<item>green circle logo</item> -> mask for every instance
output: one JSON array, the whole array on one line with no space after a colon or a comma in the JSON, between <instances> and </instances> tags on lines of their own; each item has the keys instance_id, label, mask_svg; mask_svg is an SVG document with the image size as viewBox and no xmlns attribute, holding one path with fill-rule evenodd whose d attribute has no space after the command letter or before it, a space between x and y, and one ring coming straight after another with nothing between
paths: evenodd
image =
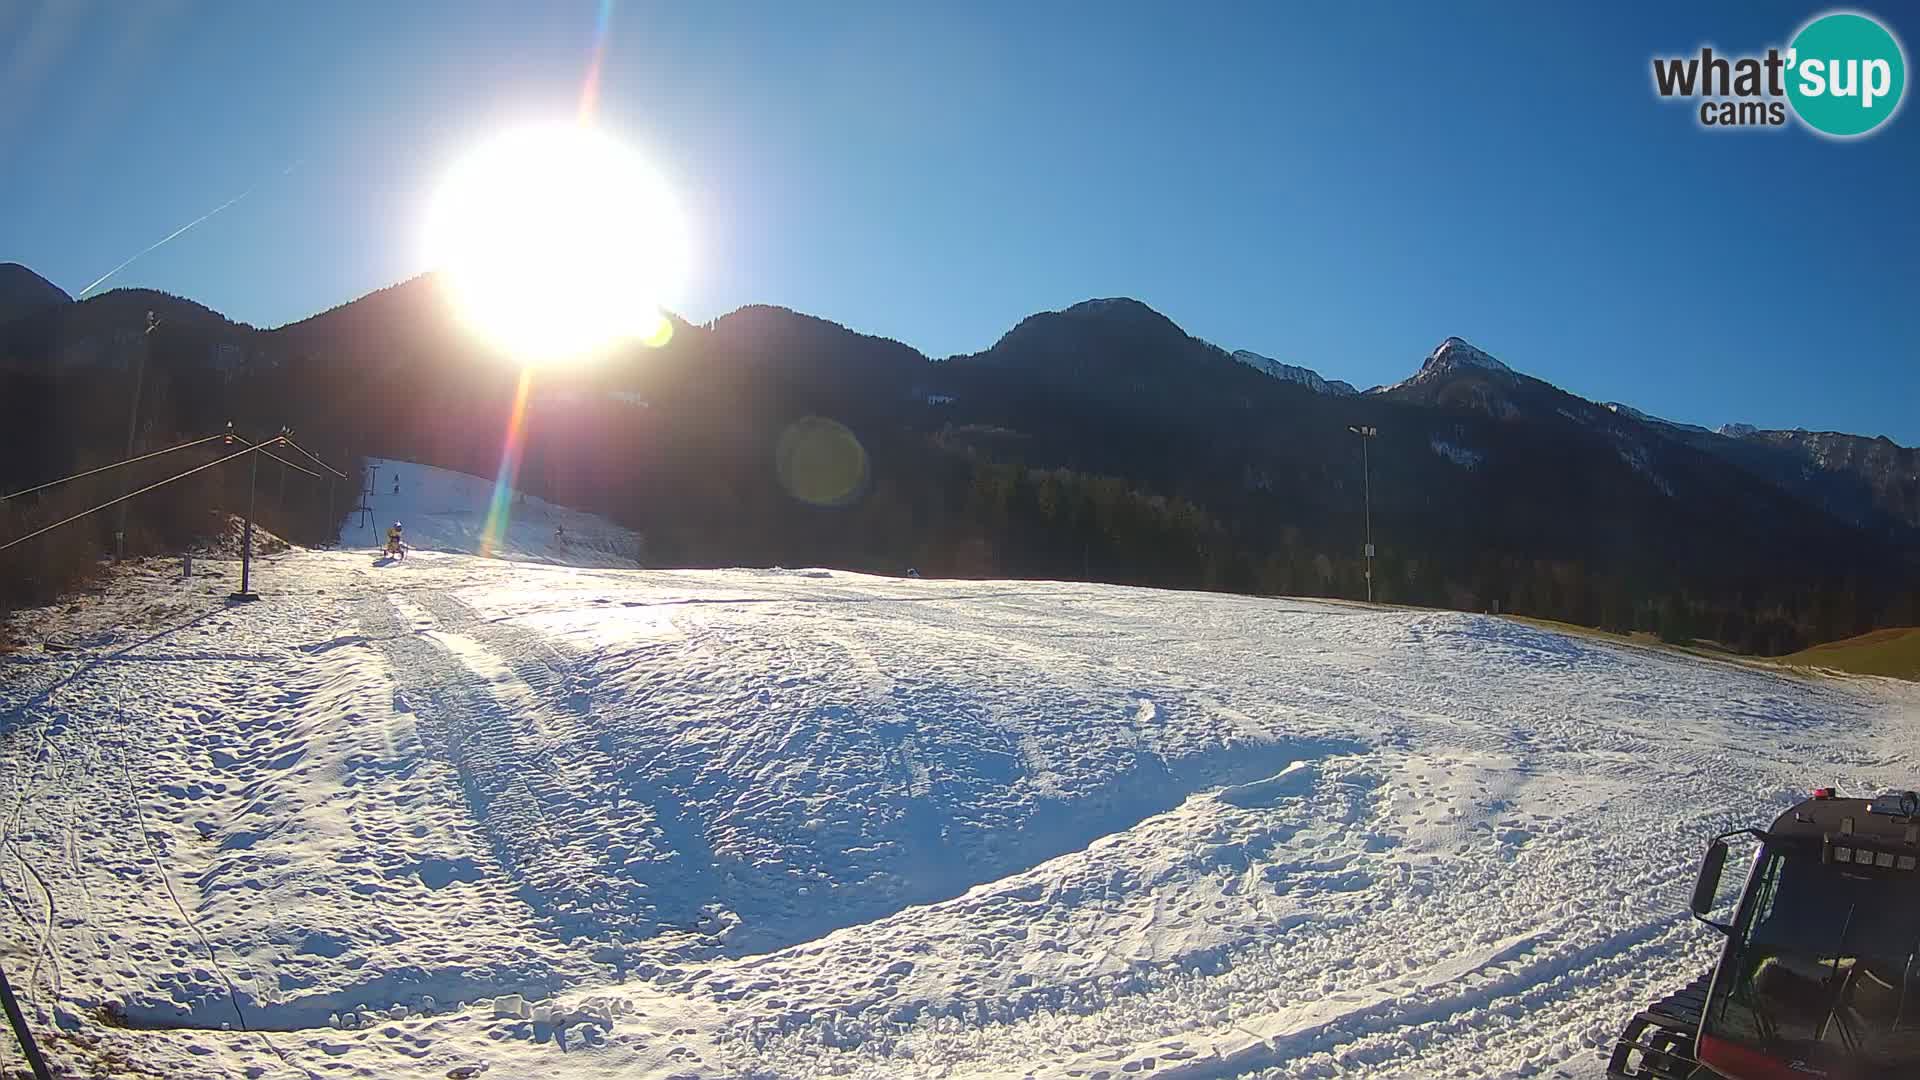
<instances>
[{"instance_id":1,"label":"green circle logo","mask_svg":"<svg viewBox=\"0 0 1920 1080\"><path fill-rule=\"evenodd\" d=\"M1905 86L1905 60L1900 44L1886 28L1868 16L1844 12L1825 15L1807 24L1790 43L1787 96L1801 120L1817 131L1834 137L1853 137L1871 132L1891 117L1898 108Z\"/></svg>"}]
</instances>

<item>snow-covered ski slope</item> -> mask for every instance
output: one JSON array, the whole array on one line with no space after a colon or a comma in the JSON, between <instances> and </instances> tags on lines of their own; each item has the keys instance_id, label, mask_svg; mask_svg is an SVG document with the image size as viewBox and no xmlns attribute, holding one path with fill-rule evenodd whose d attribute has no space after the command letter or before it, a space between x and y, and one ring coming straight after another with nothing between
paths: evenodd
<instances>
[{"instance_id":1,"label":"snow-covered ski slope","mask_svg":"<svg viewBox=\"0 0 1920 1080\"><path fill-rule=\"evenodd\" d=\"M502 559L582 566L635 566L641 549L638 535L598 517L515 491L501 498L504 522L490 539L486 533L496 482L464 473L392 459L373 459L372 494L364 501L370 512L349 514L340 531L340 542L343 547L382 550L388 526L400 521L410 552L487 553Z\"/></svg>"},{"instance_id":2,"label":"snow-covered ski slope","mask_svg":"<svg viewBox=\"0 0 1920 1080\"><path fill-rule=\"evenodd\" d=\"M71 651L0 658L0 890L7 900L0 955L52 1057L75 1075L298 1078L529 1077L943 1077L1128 1078L1601 1076L1601 1050L1632 1010L1701 970L1717 940L1681 913L1706 835L1769 817L1817 783L1859 792L1920 781L1920 697L1908 683L1794 677L1578 639L1473 615L1055 583L894 580L823 571L668 572L551 566L451 555L376 566L364 551L297 552L256 569L262 602L226 607L221 584L129 578L99 604L119 617Z\"/></svg>"}]
</instances>

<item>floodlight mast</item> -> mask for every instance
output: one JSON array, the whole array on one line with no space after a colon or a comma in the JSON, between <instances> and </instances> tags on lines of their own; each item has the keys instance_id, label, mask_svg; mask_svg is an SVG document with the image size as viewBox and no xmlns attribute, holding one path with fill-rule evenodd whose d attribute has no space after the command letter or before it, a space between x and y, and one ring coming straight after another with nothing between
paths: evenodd
<instances>
[{"instance_id":1,"label":"floodlight mast","mask_svg":"<svg viewBox=\"0 0 1920 1080\"><path fill-rule=\"evenodd\" d=\"M1365 574L1368 602L1374 599L1372 565L1375 550L1371 535L1370 496L1370 466L1367 447L1368 442L1377 436L1377 426L1351 426L1347 429L1360 437L1363 453L1363 482L1365 525L1365 552L1366 567Z\"/></svg>"}]
</instances>

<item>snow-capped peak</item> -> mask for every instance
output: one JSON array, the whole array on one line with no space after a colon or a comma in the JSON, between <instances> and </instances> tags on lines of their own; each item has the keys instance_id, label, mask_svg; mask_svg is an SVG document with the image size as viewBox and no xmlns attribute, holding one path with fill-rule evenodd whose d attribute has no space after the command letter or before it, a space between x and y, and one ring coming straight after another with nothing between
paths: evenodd
<instances>
[{"instance_id":1,"label":"snow-capped peak","mask_svg":"<svg viewBox=\"0 0 1920 1080\"><path fill-rule=\"evenodd\" d=\"M1432 352L1422 365L1422 373L1464 366L1473 367L1511 374L1513 370L1500 361L1457 336L1449 336Z\"/></svg>"},{"instance_id":2,"label":"snow-capped peak","mask_svg":"<svg viewBox=\"0 0 1920 1080\"><path fill-rule=\"evenodd\" d=\"M1728 423L1721 426L1717 432L1722 435L1733 438L1738 438L1750 436L1757 434L1758 430L1755 425L1744 423Z\"/></svg>"},{"instance_id":3,"label":"snow-capped peak","mask_svg":"<svg viewBox=\"0 0 1920 1080\"><path fill-rule=\"evenodd\" d=\"M1513 375L1511 368L1458 336L1449 336L1429 354L1417 372L1398 383L1369 390L1369 394L1388 392L1419 384L1432 377L1464 368L1470 368Z\"/></svg>"},{"instance_id":4,"label":"snow-capped peak","mask_svg":"<svg viewBox=\"0 0 1920 1080\"><path fill-rule=\"evenodd\" d=\"M1283 363L1247 350L1237 350L1231 354L1234 359L1279 380L1302 384L1315 392L1335 396L1348 396L1356 394L1357 390L1349 383L1339 380L1327 380L1311 369Z\"/></svg>"}]
</instances>

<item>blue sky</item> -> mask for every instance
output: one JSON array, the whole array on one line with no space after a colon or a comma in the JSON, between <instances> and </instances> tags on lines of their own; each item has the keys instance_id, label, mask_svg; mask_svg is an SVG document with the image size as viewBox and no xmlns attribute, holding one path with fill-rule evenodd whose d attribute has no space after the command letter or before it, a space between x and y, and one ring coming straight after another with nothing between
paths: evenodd
<instances>
[{"instance_id":1,"label":"blue sky","mask_svg":"<svg viewBox=\"0 0 1920 1080\"><path fill-rule=\"evenodd\" d=\"M1842 144L1800 130L1705 132L1688 106L1653 97L1651 56L1780 46L1821 5L1638 5L1579 13L1559 5L973 3L851 4L618 4L612 16L599 118L655 159L692 216L696 273L678 309L698 321L752 301L784 304L944 355L984 348L1025 314L1096 296L1134 295L1221 346L1251 349L1364 386L1403 378L1447 334L1462 335L1513 365L1588 397L1621 400L1680 420L1842 429L1920 443L1920 115L1910 106L1873 137ZM144 246L250 187L252 195L125 270L110 284L161 287L260 326L278 326L421 270L419 226L436 177L461 150L504 122L574 109L595 36L596 3L274 4L19 0L0 8L0 261L21 261L73 292ZM1914 50L1920 16L1871 5Z\"/></svg>"}]
</instances>

